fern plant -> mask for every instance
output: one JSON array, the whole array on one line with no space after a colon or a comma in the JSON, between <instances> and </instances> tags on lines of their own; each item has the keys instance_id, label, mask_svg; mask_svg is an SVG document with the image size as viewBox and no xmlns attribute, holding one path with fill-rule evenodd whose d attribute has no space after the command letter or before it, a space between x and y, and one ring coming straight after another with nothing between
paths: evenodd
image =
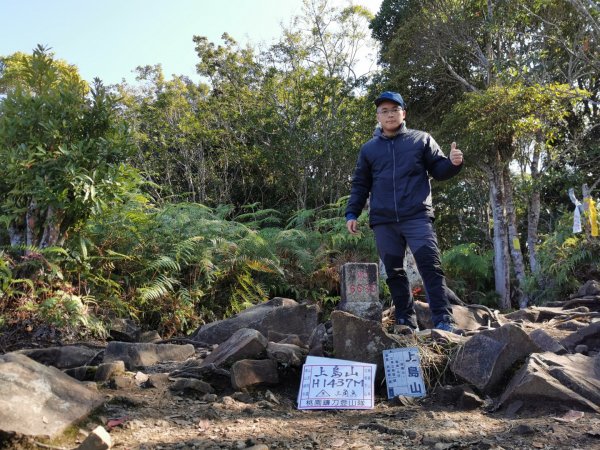
<instances>
[{"instance_id":1,"label":"fern plant","mask_svg":"<svg viewBox=\"0 0 600 450\"><path fill-rule=\"evenodd\" d=\"M4 323L17 323L26 318L35 323L44 323L57 328L75 332L92 332L98 335L104 335L104 329L101 323L90 310L89 306L94 304L93 297L80 294L77 289L65 275L62 267L70 257L67 251L60 247L49 247L45 248L15 246L10 248L11 256L5 251L0 252L0 282L3 293L0 314L4 314ZM14 274L19 274L20 278L13 277Z\"/></svg>"},{"instance_id":2,"label":"fern plant","mask_svg":"<svg viewBox=\"0 0 600 450\"><path fill-rule=\"evenodd\" d=\"M225 218L232 212L229 208L211 209L199 204L179 203L158 208L116 212L116 216L108 214L88 229L88 240L95 243L87 258L91 264L102 269L86 276L86 281L99 287L97 283L102 280L105 288L110 285L108 281L115 281L118 287L117 298L110 300L109 309L114 309L115 305L126 305L126 313L148 327L157 328L165 335L188 331L203 321L221 318L267 298L269 292L259 280L262 273L280 277L283 273L267 242L251 227L261 225L248 212L243 215L244 223ZM120 223L120 227L112 226Z\"/></svg>"},{"instance_id":3,"label":"fern plant","mask_svg":"<svg viewBox=\"0 0 600 450\"><path fill-rule=\"evenodd\" d=\"M444 252L442 256L442 264L447 278L448 284L457 294L462 299L468 303L474 303L494 305L494 287L492 255L490 252L482 252L480 248L474 243L469 243L456 246Z\"/></svg>"}]
</instances>

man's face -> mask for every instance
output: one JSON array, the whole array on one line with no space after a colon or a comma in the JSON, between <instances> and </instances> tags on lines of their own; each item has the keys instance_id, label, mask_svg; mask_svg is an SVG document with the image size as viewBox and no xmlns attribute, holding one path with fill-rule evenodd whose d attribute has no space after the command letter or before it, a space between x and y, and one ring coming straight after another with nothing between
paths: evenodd
<instances>
[{"instance_id":1,"label":"man's face","mask_svg":"<svg viewBox=\"0 0 600 450\"><path fill-rule=\"evenodd\" d=\"M377 119L381 125L385 134L395 133L405 119L405 111L397 103L390 101L383 101L377 108Z\"/></svg>"}]
</instances>

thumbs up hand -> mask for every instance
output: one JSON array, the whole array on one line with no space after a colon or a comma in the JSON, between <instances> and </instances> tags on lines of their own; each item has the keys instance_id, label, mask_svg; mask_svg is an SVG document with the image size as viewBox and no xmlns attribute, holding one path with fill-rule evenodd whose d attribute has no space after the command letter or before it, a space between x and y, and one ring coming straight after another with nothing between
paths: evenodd
<instances>
[{"instance_id":1,"label":"thumbs up hand","mask_svg":"<svg viewBox=\"0 0 600 450\"><path fill-rule=\"evenodd\" d=\"M463 160L463 155L462 151L457 148L457 146L456 142L452 142L451 147L450 153L449 154L449 158L452 164L456 166L462 164Z\"/></svg>"}]
</instances>

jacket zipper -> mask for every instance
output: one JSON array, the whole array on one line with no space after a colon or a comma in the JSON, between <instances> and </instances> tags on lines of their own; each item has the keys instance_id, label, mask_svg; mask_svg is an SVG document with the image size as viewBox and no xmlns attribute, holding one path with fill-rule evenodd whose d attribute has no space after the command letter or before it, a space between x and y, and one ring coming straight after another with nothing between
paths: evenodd
<instances>
[{"instance_id":1,"label":"jacket zipper","mask_svg":"<svg viewBox=\"0 0 600 450\"><path fill-rule=\"evenodd\" d=\"M395 136L394 138L390 140L389 146L391 149L393 161L393 186L394 208L397 222L399 222L399 219L397 207L397 202L396 181L396 166L395 159L394 142Z\"/></svg>"}]
</instances>

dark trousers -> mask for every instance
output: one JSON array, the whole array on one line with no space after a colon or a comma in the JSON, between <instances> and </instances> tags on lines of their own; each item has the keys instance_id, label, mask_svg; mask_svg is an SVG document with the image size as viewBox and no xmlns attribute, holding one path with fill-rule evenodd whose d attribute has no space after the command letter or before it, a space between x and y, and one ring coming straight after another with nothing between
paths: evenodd
<instances>
[{"instance_id":1,"label":"dark trousers","mask_svg":"<svg viewBox=\"0 0 600 450\"><path fill-rule=\"evenodd\" d=\"M442 321L451 321L451 310L448 290L441 264L441 260L435 232L432 221L429 217L412 218L401 222L377 225L373 226L378 252L386 271L388 284L395 308L396 323L409 325L416 328L417 326L414 303L407 276L404 267L405 252L407 244L414 257L426 291L434 325Z\"/></svg>"}]
</instances>

